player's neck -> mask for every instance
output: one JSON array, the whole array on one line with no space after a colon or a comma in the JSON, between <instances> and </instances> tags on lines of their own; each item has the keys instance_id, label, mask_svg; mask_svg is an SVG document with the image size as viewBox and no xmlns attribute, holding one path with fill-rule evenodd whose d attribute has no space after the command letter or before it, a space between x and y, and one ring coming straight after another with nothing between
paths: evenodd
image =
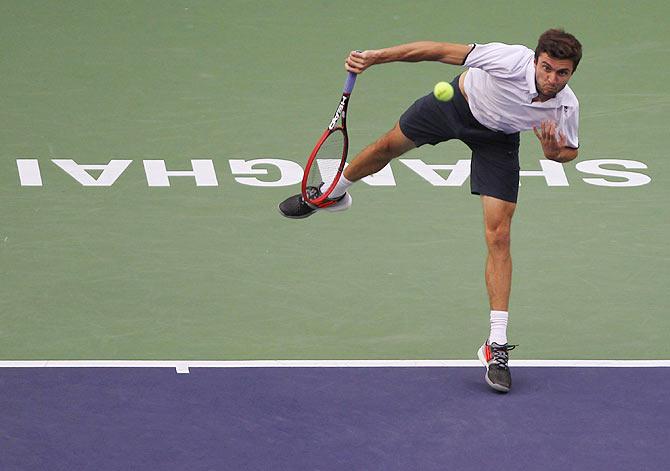
<instances>
[{"instance_id":1,"label":"player's neck","mask_svg":"<svg viewBox=\"0 0 670 471\"><path fill-rule=\"evenodd\" d=\"M555 97L555 95L550 95L552 96L539 94L539 95L533 98L532 100L533 104L535 102L544 102L549 100Z\"/></svg>"}]
</instances>

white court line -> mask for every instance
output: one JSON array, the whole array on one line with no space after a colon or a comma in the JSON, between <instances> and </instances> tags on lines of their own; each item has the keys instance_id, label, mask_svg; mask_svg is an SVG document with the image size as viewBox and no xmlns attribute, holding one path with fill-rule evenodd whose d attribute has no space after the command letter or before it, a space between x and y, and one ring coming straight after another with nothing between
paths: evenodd
<instances>
[{"instance_id":1,"label":"white court line","mask_svg":"<svg viewBox=\"0 0 670 471\"><path fill-rule=\"evenodd\" d=\"M0 361L0 368L174 368L178 373L187 374L190 368L361 368L416 367L481 367L481 363L477 360L259 360L237 361L133 360L34 360L30 361ZM641 368L658 367L670 367L670 360L510 360L509 367L604 367L608 368L627 367Z\"/></svg>"}]
</instances>

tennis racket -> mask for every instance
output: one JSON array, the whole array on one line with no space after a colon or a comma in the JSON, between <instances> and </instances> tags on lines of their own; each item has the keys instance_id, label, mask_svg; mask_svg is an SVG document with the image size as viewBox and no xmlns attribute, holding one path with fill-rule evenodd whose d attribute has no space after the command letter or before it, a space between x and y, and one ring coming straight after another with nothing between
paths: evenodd
<instances>
[{"instance_id":1,"label":"tennis racket","mask_svg":"<svg viewBox=\"0 0 670 471\"><path fill-rule=\"evenodd\" d=\"M328 199L340 178L345 167L348 150L348 137L346 124L347 112L351 94L354 87L357 75L349 72L344 86L343 93L336 110L327 128L317 142L308 159L303 176L301 188L303 200L314 207L325 208L335 203L337 201Z\"/></svg>"}]
</instances>

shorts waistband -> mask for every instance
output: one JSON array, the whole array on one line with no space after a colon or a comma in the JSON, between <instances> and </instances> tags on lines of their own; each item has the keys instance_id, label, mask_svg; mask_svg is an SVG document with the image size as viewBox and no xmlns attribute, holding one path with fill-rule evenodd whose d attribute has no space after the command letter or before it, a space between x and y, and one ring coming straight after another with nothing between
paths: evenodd
<instances>
[{"instance_id":1,"label":"shorts waistband","mask_svg":"<svg viewBox=\"0 0 670 471\"><path fill-rule=\"evenodd\" d=\"M501 131L492 130L483 125L475 118L470 109L468 101L466 100L461 91L459 85L459 81L461 74L460 74L454 78L451 83L454 90L453 105L456 111L465 124L477 133L480 131L485 131L489 137L494 136L501 141L518 147L520 140L519 133L506 134Z\"/></svg>"},{"instance_id":2,"label":"shorts waistband","mask_svg":"<svg viewBox=\"0 0 670 471\"><path fill-rule=\"evenodd\" d=\"M452 100L456 110L463 119L470 125L481 128L483 130L490 130L480 123L473 115L466 99L460 89L459 82L461 74L459 74L452 80L451 84L454 90L454 96Z\"/></svg>"}]
</instances>

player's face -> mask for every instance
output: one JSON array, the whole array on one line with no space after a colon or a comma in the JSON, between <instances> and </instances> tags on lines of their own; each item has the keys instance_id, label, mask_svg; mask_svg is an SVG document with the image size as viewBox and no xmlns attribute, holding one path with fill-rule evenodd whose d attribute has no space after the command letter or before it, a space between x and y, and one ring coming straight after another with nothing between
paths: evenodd
<instances>
[{"instance_id":1,"label":"player's face","mask_svg":"<svg viewBox=\"0 0 670 471\"><path fill-rule=\"evenodd\" d=\"M565 87L572 75L573 71L573 62L569 59L556 59L543 52L539 56L535 62L535 70L536 84L539 94L546 97L553 97Z\"/></svg>"}]
</instances>

